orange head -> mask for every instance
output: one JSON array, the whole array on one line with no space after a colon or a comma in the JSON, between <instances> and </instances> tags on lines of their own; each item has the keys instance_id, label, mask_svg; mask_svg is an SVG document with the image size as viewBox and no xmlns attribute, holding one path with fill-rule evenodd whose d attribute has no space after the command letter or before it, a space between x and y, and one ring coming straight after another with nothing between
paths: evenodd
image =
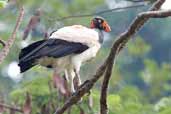
<instances>
[{"instance_id":1,"label":"orange head","mask_svg":"<svg viewBox=\"0 0 171 114\"><path fill-rule=\"evenodd\" d=\"M96 28L100 30L104 30L106 32L110 32L111 30L110 26L108 25L107 21L106 21L101 17L94 17L91 21L90 27L92 28Z\"/></svg>"}]
</instances>

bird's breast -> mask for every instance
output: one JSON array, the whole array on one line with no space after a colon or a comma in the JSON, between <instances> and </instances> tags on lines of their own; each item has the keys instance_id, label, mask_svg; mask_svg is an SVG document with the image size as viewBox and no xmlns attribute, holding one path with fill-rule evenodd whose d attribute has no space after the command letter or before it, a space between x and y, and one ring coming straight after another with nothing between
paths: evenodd
<instances>
[{"instance_id":1,"label":"bird's breast","mask_svg":"<svg viewBox=\"0 0 171 114\"><path fill-rule=\"evenodd\" d=\"M70 67L71 63L71 57L73 55L62 57L60 58L46 57L41 58L36 61L42 66L49 67L49 66L58 70L59 73L65 70L65 69Z\"/></svg>"},{"instance_id":2,"label":"bird's breast","mask_svg":"<svg viewBox=\"0 0 171 114\"><path fill-rule=\"evenodd\" d=\"M85 62L90 60L94 58L98 52L100 48L100 43L99 45L95 45L95 46L89 48L83 52L79 54L73 56L72 58L72 62L76 63L79 62Z\"/></svg>"}]
</instances>

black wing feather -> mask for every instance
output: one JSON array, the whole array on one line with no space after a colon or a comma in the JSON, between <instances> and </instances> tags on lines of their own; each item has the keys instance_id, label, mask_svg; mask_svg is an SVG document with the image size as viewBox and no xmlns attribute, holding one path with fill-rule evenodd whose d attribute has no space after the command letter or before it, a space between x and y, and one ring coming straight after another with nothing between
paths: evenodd
<instances>
[{"instance_id":1,"label":"black wing feather","mask_svg":"<svg viewBox=\"0 0 171 114\"><path fill-rule=\"evenodd\" d=\"M36 42L21 50L20 54L19 55L19 64L21 71L22 72L23 72L29 69L34 66L36 62L35 61L40 58L47 56L47 57L51 57L58 58L66 56L70 54L78 54L84 51L89 48L89 47L80 43L70 42L64 40L54 39L49 39L47 40L43 40Z\"/></svg>"},{"instance_id":2,"label":"black wing feather","mask_svg":"<svg viewBox=\"0 0 171 114\"><path fill-rule=\"evenodd\" d=\"M22 49L19 55L19 60L23 57L25 56L32 51L34 51L32 50L36 48L44 42L46 41L44 40L40 40L42 41L38 41L34 43L33 43L26 47Z\"/></svg>"}]
</instances>

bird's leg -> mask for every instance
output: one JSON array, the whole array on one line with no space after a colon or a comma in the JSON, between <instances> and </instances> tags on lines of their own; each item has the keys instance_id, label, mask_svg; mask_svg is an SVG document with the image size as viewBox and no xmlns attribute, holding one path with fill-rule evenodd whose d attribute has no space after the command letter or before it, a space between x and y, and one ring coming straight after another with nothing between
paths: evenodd
<instances>
[{"instance_id":1,"label":"bird's leg","mask_svg":"<svg viewBox=\"0 0 171 114\"><path fill-rule=\"evenodd\" d=\"M81 84L80 73L79 75L79 70L74 69L75 75L74 80L73 78L74 89L77 90L78 90ZM78 103L81 103L82 99L83 98L81 98Z\"/></svg>"},{"instance_id":2,"label":"bird's leg","mask_svg":"<svg viewBox=\"0 0 171 114\"><path fill-rule=\"evenodd\" d=\"M69 79L68 72L69 71L65 70L65 76L67 83L69 83Z\"/></svg>"},{"instance_id":3,"label":"bird's leg","mask_svg":"<svg viewBox=\"0 0 171 114\"><path fill-rule=\"evenodd\" d=\"M74 69L75 74L76 74L73 80L74 84L74 88L77 90L81 84L81 82L80 75L78 70Z\"/></svg>"},{"instance_id":4,"label":"bird's leg","mask_svg":"<svg viewBox=\"0 0 171 114\"><path fill-rule=\"evenodd\" d=\"M74 80L75 75L74 71L70 69L69 72L70 74L69 79L70 77L70 82L71 92L74 93L75 91L73 80Z\"/></svg>"}]
</instances>

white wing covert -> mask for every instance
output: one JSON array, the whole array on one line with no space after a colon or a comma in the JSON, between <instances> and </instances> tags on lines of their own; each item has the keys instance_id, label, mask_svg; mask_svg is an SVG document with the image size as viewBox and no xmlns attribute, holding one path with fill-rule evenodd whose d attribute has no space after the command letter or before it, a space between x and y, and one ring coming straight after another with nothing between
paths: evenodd
<instances>
[{"instance_id":1,"label":"white wing covert","mask_svg":"<svg viewBox=\"0 0 171 114\"><path fill-rule=\"evenodd\" d=\"M72 25L74 26L70 26L64 27L60 29L53 33L52 34L50 37L50 38L59 39L60 39L73 42L78 42L86 45L90 47L96 46L99 47L100 45L99 41L99 37L98 32L94 30L81 25Z\"/></svg>"}]
</instances>

